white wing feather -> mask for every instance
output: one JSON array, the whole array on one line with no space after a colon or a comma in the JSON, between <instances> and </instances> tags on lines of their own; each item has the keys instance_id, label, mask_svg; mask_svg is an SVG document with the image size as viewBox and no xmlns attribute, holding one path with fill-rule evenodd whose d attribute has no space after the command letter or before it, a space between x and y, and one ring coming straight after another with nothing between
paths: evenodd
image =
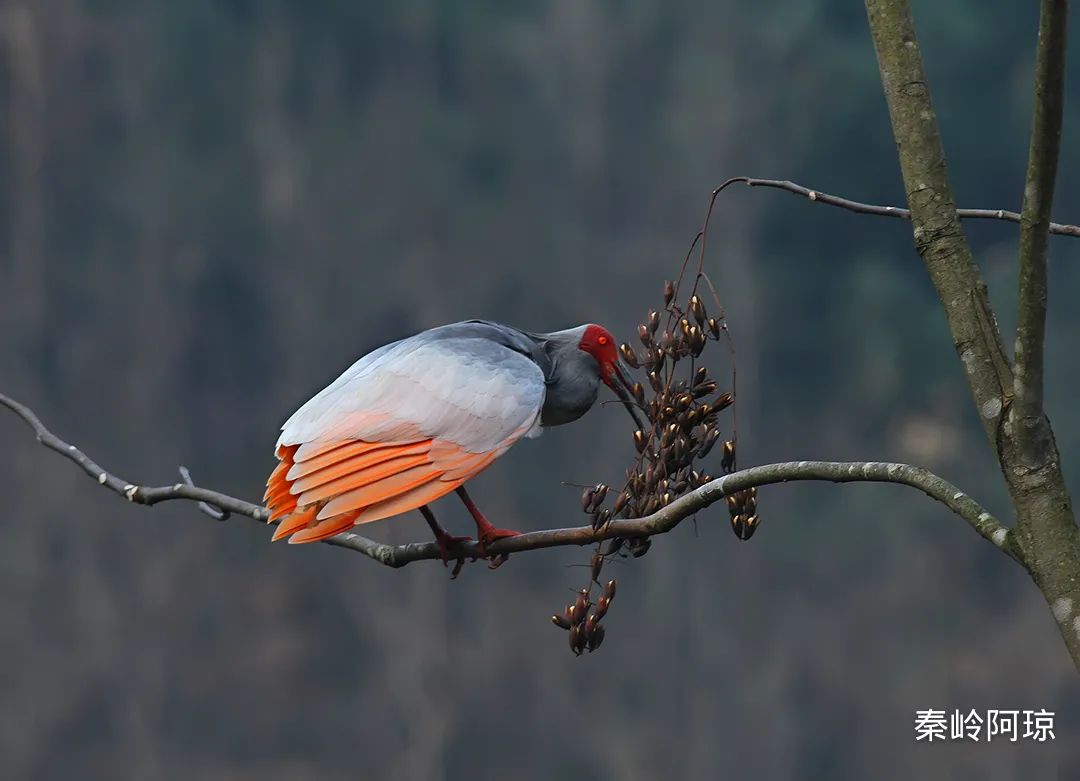
<instances>
[{"instance_id":1,"label":"white wing feather","mask_svg":"<svg viewBox=\"0 0 1080 781\"><path fill-rule=\"evenodd\" d=\"M420 335L379 348L363 357L297 411L284 423L278 444L291 445L351 439L370 441L401 441L421 435L452 442L470 452L483 453L503 446L536 428L546 392L542 369L526 356L490 340L470 336L429 340Z\"/></svg>"}]
</instances>

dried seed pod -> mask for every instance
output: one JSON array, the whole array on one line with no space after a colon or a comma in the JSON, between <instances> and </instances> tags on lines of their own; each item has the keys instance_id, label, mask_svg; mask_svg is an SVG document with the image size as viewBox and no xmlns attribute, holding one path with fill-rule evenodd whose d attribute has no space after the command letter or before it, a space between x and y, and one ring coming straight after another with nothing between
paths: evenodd
<instances>
[{"instance_id":1,"label":"dried seed pod","mask_svg":"<svg viewBox=\"0 0 1080 781\"><path fill-rule=\"evenodd\" d=\"M713 394L718 389L718 383L714 380L707 380L695 386L693 392L693 398L699 398Z\"/></svg>"},{"instance_id":2,"label":"dried seed pod","mask_svg":"<svg viewBox=\"0 0 1080 781\"><path fill-rule=\"evenodd\" d=\"M562 618L568 625L572 625L575 623L574 618L574 605L571 603L565 606L563 611Z\"/></svg>"},{"instance_id":3,"label":"dried seed pod","mask_svg":"<svg viewBox=\"0 0 1080 781\"><path fill-rule=\"evenodd\" d=\"M552 623L558 627L567 630L571 628L571 624L566 617L556 614L552 614L551 619Z\"/></svg>"},{"instance_id":4,"label":"dried seed pod","mask_svg":"<svg viewBox=\"0 0 1080 781\"><path fill-rule=\"evenodd\" d=\"M631 555L635 558L639 558L645 555L648 551L652 544L650 538L644 538L642 539L635 540L630 543L630 549Z\"/></svg>"},{"instance_id":5,"label":"dried seed pod","mask_svg":"<svg viewBox=\"0 0 1080 781\"><path fill-rule=\"evenodd\" d=\"M750 539L756 530L759 521L758 517L754 515L739 514L732 517L731 522L733 531L739 539L745 541Z\"/></svg>"},{"instance_id":6,"label":"dried seed pod","mask_svg":"<svg viewBox=\"0 0 1080 781\"><path fill-rule=\"evenodd\" d=\"M590 653L599 648L603 641L606 633L603 625L597 622L587 636L587 647Z\"/></svg>"},{"instance_id":7,"label":"dried seed pod","mask_svg":"<svg viewBox=\"0 0 1080 781\"><path fill-rule=\"evenodd\" d=\"M605 594L599 597L593 614L597 617L598 620L603 618L605 616L611 601L610 597Z\"/></svg>"},{"instance_id":8,"label":"dried seed pod","mask_svg":"<svg viewBox=\"0 0 1080 781\"><path fill-rule=\"evenodd\" d=\"M691 326L687 338L694 356L698 357L705 347L706 340L701 330L696 326Z\"/></svg>"},{"instance_id":9,"label":"dried seed pod","mask_svg":"<svg viewBox=\"0 0 1080 781\"><path fill-rule=\"evenodd\" d=\"M655 392L659 393L663 387L657 372L655 370L649 372L647 376L652 387Z\"/></svg>"},{"instance_id":10,"label":"dried seed pod","mask_svg":"<svg viewBox=\"0 0 1080 781\"><path fill-rule=\"evenodd\" d=\"M757 487L753 487L742 492L744 494L743 507L743 512L751 516L756 515L757 507L756 499L757 493Z\"/></svg>"},{"instance_id":11,"label":"dried seed pod","mask_svg":"<svg viewBox=\"0 0 1080 781\"><path fill-rule=\"evenodd\" d=\"M720 324L716 318L709 317L707 323L710 332L715 339L719 339L721 328Z\"/></svg>"},{"instance_id":12,"label":"dried seed pod","mask_svg":"<svg viewBox=\"0 0 1080 781\"><path fill-rule=\"evenodd\" d=\"M609 601L614 599L617 588L617 579L611 579L603 586L603 596L607 597Z\"/></svg>"},{"instance_id":13,"label":"dried seed pod","mask_svg":"<svg viewBox=\"0 0 1080 781\"><path fill-rule=\"evenodd\" d=\"M654 345L651 353L653 365L653 370L658 372L662 370L666 360L665 352L659 347Z\"/></svg>"},{"instance_id":14,"label":"dried seed pod","mask_svg":"<svg viewBox=\"0 0 1080 781\"><path fill-rule=\"evenodd\" d=\"M734 396L729 392L725 392L716 399L712 404L712 409L718 412L724 410L734 402Z\"/></svg>"},{"instance_id":15,"label":"dried seed pod","mask_svg":"<svg viewBox=\"0 0 1080 781\"><path fill-rule=\"evenodd\" d=\"M631 388L632 395L637 402L642 405L644 404L644 389L640 383L635 382Z\"/></svg>"},{"instance_id":16,"label":"dried seed pod","mask_svg":"<svg viewBox=\"0 0 1080 781\"><path fill-rule=\"evenodd\" d=\"M674 460L680 460L685 451L685 439L678 437L671 443L671 455Z\"/></svg>"},{"instance_id":17,"label":"dried seed pod","mask_svg":"<svg viewBox=\"0 0 1080 781\"><path fill-rule=\"evenodd\" d=\"M584 489L581 498L581 502L582 510L587 513L589 512L593 501L595 489L590 487Z\"/></svg>"},{"instance_id":18,"label":"dried seed pod","mask_svg":"<svg viewBox=\"0 0 1080 781\"><path fill-rule=\"evenodd\" d=\"M697 458L703 458L707 456L719 438L720 435L718 429L709 429L697 453Z\"/></svg>"},{"instance_id":19,"label":"dried seed pod","mask_svg":"<svg viewBox=\"0 0 1080 781\"><path fill-rule=\"evenodd\" d=\"M576 655L580 656L586 646L587 639L583 630L583 625L579 624L572 627L569 634L569 642L572 652Z\"/></svg>"},{"instance_id":20,"label":"dried seed pod","mask_svg":"<svg viewBox=\"0 0 1080 781\"><path fill-rule=\"evenodd\" d=\"M610 519L612 514L611 510L607 508L602 508L594 518L593 525L593 529L601 529Z\"/></svg>"},{"instance_id":21,"label":"dried seed pod","mask_svg":"<svg viewBox=\"0 0 1080 781\"><path fill-rule=\"evenodd\" d=\"M624 343L620 345L620 352L624 360L631 368L636 369L641 367L636 354L629 344Z\"/></svg>"},{"instance_id":22,"label":"dried seed pod","mask_svg":"<svg viewBox=\"0 0 1080 781\"><path fill-rule=\"evenodd\" d=\"M699 326L704 325L706 319L706 315L704 307L699 297L695 294L690 297L689 302L689 308L691 313Z\"/></svg>"},{"instance_id":23,"label":"dried seed pod","mask_svg":"<svg viewBox=\"0 0 1080 781\"><path fill-rule=\"evenodd\" d=\"M735 464L736 448L734 440L728 440L724 442L721 463L722 472L730 473L734 470Z\"/></svg>"},{"instance_id":24,"label":"dried seed pod","mask_svg":"<svg viewBox=\"0 0 1080 781\"><path fill-rule=\"evenodd\" d=\"M593 495L591 499L591 510L595 512L602 504L606 497L610 487L603 483L598 483L593 488Z\"/></svg>"},{"instance_id":25,"label":"dried seed pod","mask_svg":"<svg viewBox=\"0 0 1080 781\"><path fill-rule=\"evenodd\" d=\"M658 343L661 349L665 351L670 351L673 344L673 337L671 331L666 330L662 333Z\"/></svg>"},{"instance_id":26,"label":"dried seed pod","mask_svg":"<svg viewBox=\"0 0 1080 781\"><path fill-rule=\"evenodd\" d=\"M699 385L704 382L708 379L708 373L706 367L702 366L697 369L694 378L693 385L695 386Z\"/></svg>"},{"instance_id":27,"label":"dried seed pod","mask_svg":"<svg viewBox=\"0 0 1080 781\"><path fill-rule=\"evenodd\" d=\"M580 623L585 617L591 604L587 589L584 588L579 590L577 598L574 605L574 623Z\"/></svg>"},{"instance_id":28,"label":"dried seed pod","mask_svg":"<svg viewBox=\"0 0 1080 781\"><path fill-rule=\"evenodd\" d=\"M660 497L660 506L662 507L666 506L671 503L673 497L670 492L664 492Z\"/></svg>"},{"instance_id":29,"label":"dried seed pod","mask_svg":"<svg viewBox=\"0 0 1080 781\"><path fill-rule=\"evenodd\" d=\"M565 617L573 627L575 625L580 624L579 615L575 605L572 604L567 606L567 609L564 614Z\"/></svg>"},{"instance_id":30,"label":"dried seed pod","mask_svg":"<svg viewBox=\"0 0 1080 781\"><path fill-rule=\"evenodd\" d=\"M652 337L647 327L643 324L638 326L638 331L639 337L644 346L648 348L652 346Z\"/></svg>"},{"instance_id":31,"label":"dried seed pod","mask_svg":"<svg viewBox=\"0 0 1080 781\"><path fill-rule=\"evenodd\" d=\"M595 613L589 615L584 623L584 631L587 635L591 634L600 619Z\"/></svg>"},{"instance_id":32,"label":"dried seed pod","mask_svg":"<svg viewBox=\"0 0 1080 781\"><path fill-rule=\"evenodd\" d=\"M647 439L644 431L640 430L636 430L633 435L634 444L636 449L639 454L643 452L647 444Z\"/></svg>"},{"instance_id":33,"label":"dried seed pod","mask_svg":"<svg viewBox=\"0 0 1080 781\"><path fill-rule=\"evenodd\" d=\"M664 306L669 307L674 296L674 284L670 281L664 281L663 292Z\"/></svg>"},{"instance_id":34,"label":"dried seed pod","mask_svg":"<svg viewBox=\"0 0 1080 781\"><path fill-rule=\"evenodd\" d=\"M618 515L623 510L628 502L630 497L628 492L624 490L624 491L620 493L616 500L612 509L612 515Z\"/></svg>"},{"instance_id":35,"label":"dried seed pod","mask_svg":"<svg viewBox=\"0 0 1080 781\"><path fill-rule=\"evenodd\" d=\"M648 329L653 335L658 330L660 318L659 313L655 310L649 310L647 320Z\"/></svg>"}]
</instances>

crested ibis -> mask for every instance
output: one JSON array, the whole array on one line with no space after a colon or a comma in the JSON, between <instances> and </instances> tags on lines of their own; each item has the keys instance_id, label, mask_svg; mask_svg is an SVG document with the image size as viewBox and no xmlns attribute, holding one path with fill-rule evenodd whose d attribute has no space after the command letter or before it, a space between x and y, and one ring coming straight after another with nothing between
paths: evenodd
<instances>
[{"instance_id":1,"label":"crested ibis","mask_svg":"<svg viewBox=\"0 0 1080 781\"><path fill-rule=\"evenodd\" d=\"M445 494L456 491L475 521L481 546L518 533L494 527L466 493L465 484L522 438L539 436L543 428L576 421L595 403L601 381L626 399L616 380L625 384L612 335L600 325L589 324L550 333L532 333L492 322L473 320L433 328L369 352L302 406L283 425L275 452L280 462L270 476L264 498L272 521L281 519L272 539L289 538L289 543L307 543L325 539L355 526L419 509L431 527L445 562L448 548L468 537L452 537L438 524L428 505Z\"/></svg>"}]
</instances>

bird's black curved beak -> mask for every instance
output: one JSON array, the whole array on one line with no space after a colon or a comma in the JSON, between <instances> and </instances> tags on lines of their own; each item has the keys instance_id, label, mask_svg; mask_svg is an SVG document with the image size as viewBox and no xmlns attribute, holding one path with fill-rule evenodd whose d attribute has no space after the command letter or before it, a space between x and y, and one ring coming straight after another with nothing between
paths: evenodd
<instances>
[{"instance_id":1,"label":"bird's black curved beak","mask_svg":"<svg viewBox=\"0 0 1080 781\"><path fill-rule=\"evenodd\" d=\"M624 406L635 422L639 429L645 430L647 427L639 417L636 410L636 401L631 397L630 392L632 386L623 371L618 361L610 365L611 375L605 379L606 384L618 395Z\"/></svg>"}]
</instances>

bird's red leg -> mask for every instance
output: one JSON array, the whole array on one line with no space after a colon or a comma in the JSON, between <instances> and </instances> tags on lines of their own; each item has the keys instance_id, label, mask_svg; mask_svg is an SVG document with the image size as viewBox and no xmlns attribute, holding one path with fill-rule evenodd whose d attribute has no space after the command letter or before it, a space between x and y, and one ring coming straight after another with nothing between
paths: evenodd
<instances>
[{"instance_id":1,"label":"bird's red leg","mask_svg":"<svg viewBox=\"0 0 1080 781\"><path fill-rule=\"evenodd\" d=\"M449 549L455 547L460 544L472 540L467 536L455 536L450 534L439 524L434 515L427 505L422 505L418 508L423 515L433 533L440 552L441 558L445 566L447 565Z\"/></svg>"},{"instance_id":2,"label":"bird's red leg","mask_svg":"<svg viewBox=\"0 0 1080 781\"><path fill-rule=\"evenodd\" d=\"M520 535L518 531L497 528L490 523L469 496L464 487L460 485L456 491L475 521L477 527L479 548L483 551L484 546L492 543L499 539L512 537ZM497 566L506 560L504 555L493 566Z\"/></svg>"}]
</instances>

